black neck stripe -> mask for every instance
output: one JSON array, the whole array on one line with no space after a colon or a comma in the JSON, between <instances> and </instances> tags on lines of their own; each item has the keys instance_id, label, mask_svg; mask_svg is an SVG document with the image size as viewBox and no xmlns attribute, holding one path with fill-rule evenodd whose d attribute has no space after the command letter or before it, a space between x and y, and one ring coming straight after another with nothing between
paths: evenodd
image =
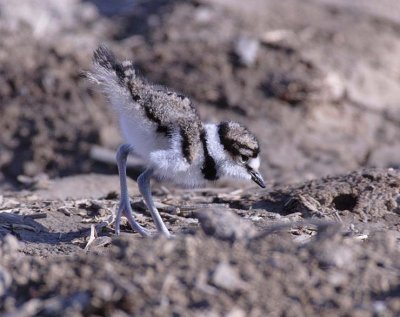
<instances>
[{"instance_id":1,"label":"black neck stripe","mask_svg":"<svg viewBox=\"0 0 400 317\"><path fill-rule=\"evenodd\" d=\"M204 161L202 169L202 172L205 179L210 180L216 180L219 178L217 174L216 165L215 161L212 156L211 156L207 147L206 132L203 130L200 135L200 138L202 143L204 155Z\"/></svg>"}]
</instances>

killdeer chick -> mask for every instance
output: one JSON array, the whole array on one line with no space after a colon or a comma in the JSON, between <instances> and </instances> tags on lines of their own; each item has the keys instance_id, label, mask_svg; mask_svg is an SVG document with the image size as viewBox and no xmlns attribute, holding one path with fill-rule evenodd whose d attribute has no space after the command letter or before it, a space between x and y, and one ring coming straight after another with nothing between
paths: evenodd
<instances>
[{"instance_id":1,"label":"killdeer chick","mask_svg":"<svg viewBox=\"0 0 400 317\"><path fill-rule=\"evenodd\" d=\"M150 232L135 221L129 200L126 178L126 162L128 154L132 152L143 158L148 167L137 179L139 189L149 210L158 232L170 237L170 234L153 202L150 185L150 177L171 181L177 184L192 187L203 186L218 179L231 178L252 180L260 186L265 187L263 179L258 171L260 163L259 154L259 144L255 136L246 128L237 122L225 121L218 124L206 124L202 123L197 112L190 99L173 91L149 83L137 73L131 61L118 62L112 52L101 45L94 53L94 70L87 74L90 79L100 85L101 89L109 99L118 116L122 133L126 143L119 147L116 157L119 172L121 192L119 208L115 220L116 235L120 233L120 225L122 214L126 217L132 229L144 236L149 236Z\"/></svg>"}]
</instances>

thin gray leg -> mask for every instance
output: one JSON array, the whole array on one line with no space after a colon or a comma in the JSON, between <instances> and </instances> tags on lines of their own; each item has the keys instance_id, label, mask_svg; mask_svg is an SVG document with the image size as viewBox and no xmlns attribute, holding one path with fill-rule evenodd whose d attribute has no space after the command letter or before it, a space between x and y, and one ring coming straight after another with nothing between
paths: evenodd
<instances>
[{"instance_id":1,"label":"thin gray leg","mask_svg":"<svg viewBox=\"0 0 400 317\"><path fill-rule=\"evenodd\" d=\"M137 182L141 193L150 212L158 231L163 234L167 237L171 236L160 215L157 209L154 204L151 192L150 183L150 179L153 173L153 171L151 168L146 170L138 177Z\"/></svg>"},{"instance_id":2,"label":"thin gray leg","mask_svg":"<svg viewBox=\"0 0 400 317\"><path fill-rule=\"evenodd\" d=\"M122 214L126 217L129 223L133 230L139 233L143 236L149 236L150 232L137 223L133 216L133 213L130 204L127 185L126 164L128 154L133 150L129 144L124 144L119 147L117 152L116 159L118 167L119 172L120 186L120 202L118 210L115 221L115 231L118 236L120 233L120 225Z\"/></svg>"}]
</instances>

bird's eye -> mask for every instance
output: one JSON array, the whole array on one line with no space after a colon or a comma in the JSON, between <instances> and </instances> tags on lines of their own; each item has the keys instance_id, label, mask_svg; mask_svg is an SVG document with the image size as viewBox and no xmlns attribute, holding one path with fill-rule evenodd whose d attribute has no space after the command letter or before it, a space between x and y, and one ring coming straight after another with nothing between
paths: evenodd
<instances>
[{"instance_id":1,"label":"bird's eye","mask_svg":"<svg viewBox=\"0 0 400 317\"><path fill-rule=\"evenodd\" d=\"M247 163L249 159L250 158L245 155L241 155L241 160L243 163Z\"/></svg>"}]
</instances>

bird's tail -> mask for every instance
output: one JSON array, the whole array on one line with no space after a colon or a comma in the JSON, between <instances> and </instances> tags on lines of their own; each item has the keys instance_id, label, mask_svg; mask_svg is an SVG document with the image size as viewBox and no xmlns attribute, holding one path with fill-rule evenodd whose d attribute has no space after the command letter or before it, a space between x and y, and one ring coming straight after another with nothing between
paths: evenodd
<instances>
[{"instance_id":1,"label":"bird's tail","mask_svg":"<svg viewBox=\"0 0 400 317\"><path fill-rule=\"evenodd\" d=\"M96 66L101 67L110 71L115 71L117 63L118 63L116 59L114 54L105 46L101 45L94 51L93 56L93 62Z\"/></svg>"},{"instance_id":2,"label":"bird's tail","mask_svg":"<svg viewBox=\"0 0 400 317\"><path fill-rule=\"evenodd\" d=\"M132 61L127 61L119 62L111 51L107 47L102 45L95 50L93 56L93 70L85 73L84 76L101 87L101 89L108 97L116 110L122 110L123 104L126 107L131 99L129 99L131 86L138 80Z\"/></svg>"},{"instance_id":3,"label":"bird's tail","mask_svg":"<svg viewBox=\"0 0 400 317\"><path fill-rule=\"evenodd\" d=\"M118 61L112 51L110 51L107 47L102 45L97 48L94 52L93 56L93 60L94 68L92 72L88 72L84 74L87 78L101 85L105 85L106 86L114 82L121 85L126 85L127 82L131 81L136 78L136 72L133 65L132 61L127 60L122 62Z\"/></svg>"}]
</instances>

